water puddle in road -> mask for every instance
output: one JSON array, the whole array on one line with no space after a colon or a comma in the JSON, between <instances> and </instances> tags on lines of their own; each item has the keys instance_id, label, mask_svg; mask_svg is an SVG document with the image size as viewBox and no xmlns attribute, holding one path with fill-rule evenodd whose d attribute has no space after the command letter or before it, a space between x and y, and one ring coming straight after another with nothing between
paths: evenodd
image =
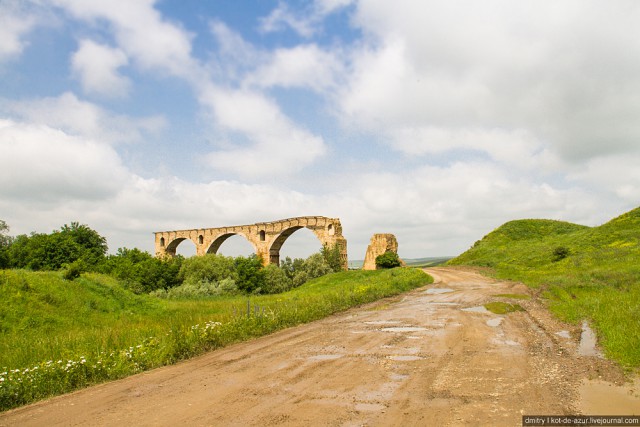
<instances>
[{"instance_id":1,"label":"water puddle in road","mask_svg":"<svg viewBox=\"0 0 640 427\"><path fill-rule=\"evenodd\" d=\"M392 324L396 324L400 323L400 321L390 320L378 320L376 321L368 321L364 322L365 324L372 325L381 325Z\"/></svg>"},{"instance_id":2,"label":"water puddle in road","mask_svg":"<svg viewBox=\"0 0 640 427\"><path fill-rule=\"evenodd\" d=\"M595 334L589 326L587 322L583 322L582 326L582 330L581 337L578 349L578 354L582 356L589 356L602 357L602 354L598 351L596 347L597 339Z\"/></svg>"},{"instance_id":3,"label":"water puddle in road","mask_svg":"<svg viewBox=\"0 0 640 427\"><path fill-rule=\"evenodd\" d=\"M490 313L489 309L488 311L484 306L475 306L477 307L472 307L461 309L461 310L466 312L483 313Z\"/></svg>"},{"instance_id":4,"label":"water puddle in road","mask_svg":"<svg viewBox=\"0 0 640 427\"><path fill-rule=\"evenodd\" d=\"M454 302L435 302L427 301L428 304L434 305L453 306L457 306L461 304Z\"/></svg>"},{"instance_id":5,"label":"water puddle in road","mask_svg":"<svg viewBox=\"0 0 640 427\"><path fill-rule=\"evenodd\" d=\"M504 318L494 318L486 321L486 324L491 327L496 327L500 325L502 323L503 319Z\"/></svg>"},{"instance_id":6,"label":"water puddle in road","mask_svg":"<svg viewBox=\"0 0 640 427\"><path fill-rule=\"evenodd\" d=\"M424 357L412 355L398 355L396 356L388 356L388 359L396 361L413 361L420 360L424 359Z\"/></svg>"},{"instance_id":7,"label":"water puddle in road","mask_svg":"<svg viewBox=\"0 0 640 427\"><path fill-rule=\"evenodd\" d=\"M410 377L409 376L409 375L393 373L390 375L390 379L394 381L403 381Z\"/></svg>"},{"instance_id":8,"label":"water puddle in road","mask_svg":"<svg viewBox=\"0 0 640 427\"><path fill-rule=\"evenodd\" d=\"M426 294L442 294L447 293L454 292L454 290L449 288L429 288L431 289L427 289Z\"/></svg>"},{"instance_id":9,"label":"water puddle in road","mask_svg":"<svg viewBox=\"0 0 640 427\"><path fill-rule=\"evenodd\" d=\"M334 360L343 357L343 355L341 354L325 354L323 355L317 355L308 357L308 360L319 360L317 361L326 360Z\"/></svg>"},{"instance_id":10,"label":"water puddle in road","mask_svg":"<svg viewBox=\"0 0 640 427\"><path fill-rule=\"evenodd\" d=\"M556 336L557 335L563 338L567 338L567 339L571 338L569 331L565 330L561 330L563 331L556 332Z\"/></svg>"},{"instance_id":11,"label":"water puddle in road","mask_svg":"<svg viewBox=\"0 0 640 427\"><path fill-rule=\"evenodd\" d=\"M422 327L405 326L401 326L399 327L389 327L380 329L383 331L390 332L416 332L428 330L426 328Z\"/></svg>"},{"instance_id":12,"label":"water puddle in road","mask_svg":"<svg viewBox=\"0 0 640 427\"><path fill-rule=\"evenodd\" d=\"M595 415L614 414L638 414L640 410L640 378L636 378L635 382L625 384L620 386L601 380L583 381L579 389L580 398L579 405L581 412Z\"/></svg>"}]
</instances>

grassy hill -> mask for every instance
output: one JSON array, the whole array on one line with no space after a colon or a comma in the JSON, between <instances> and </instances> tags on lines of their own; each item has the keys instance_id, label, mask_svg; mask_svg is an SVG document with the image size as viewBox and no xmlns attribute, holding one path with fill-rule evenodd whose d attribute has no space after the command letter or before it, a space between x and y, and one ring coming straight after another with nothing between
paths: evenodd
<instances>
[{"instance_id":1,"label":"grassy hill","mask_svg":"<svg viewBox=\"0 0 640 427\"><path fill-rule=\"evenodd\" d=\"M586 319L595 327L601 344L609 357L628 367L640 367L640 207L597 227L589 227L559 221L526 219L508 222L487 235L466 252L448 262L449 265L472 265L492 268L496 277L521 281L532 287L541 287L543 297L548 299L550 309L565 321L576 322Z\"/></svg>"}]
</instances>

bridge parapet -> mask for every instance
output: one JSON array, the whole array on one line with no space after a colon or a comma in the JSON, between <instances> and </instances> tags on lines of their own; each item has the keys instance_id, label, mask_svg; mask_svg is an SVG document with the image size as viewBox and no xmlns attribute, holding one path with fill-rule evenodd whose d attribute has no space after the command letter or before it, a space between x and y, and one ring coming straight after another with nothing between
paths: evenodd
<instances>
[{"instance_id":1,"label":"bridge parapet","mask_svg":"<svg viewBox=\"0 0 640 427\"><path fill-rule=\"evenodd\" d=\"M345 271L348 267L347 243L342 234L342 227L339 219L320 216L304 216L268 222L262 222L253 224L211 228L155 232L155 252L157 257L175 256L178 245L187 238L196 245L196 255L200 256L209 253L216 253L225 240L234 235L242 235L252 245L257 255L262 259L263 265L272 264L279 265L279 253L282 246L289 236L299 229L304 228L310 229L324 246L332 247L336 245L340 248L342 267Z\"/></svg>"}]
</instances>

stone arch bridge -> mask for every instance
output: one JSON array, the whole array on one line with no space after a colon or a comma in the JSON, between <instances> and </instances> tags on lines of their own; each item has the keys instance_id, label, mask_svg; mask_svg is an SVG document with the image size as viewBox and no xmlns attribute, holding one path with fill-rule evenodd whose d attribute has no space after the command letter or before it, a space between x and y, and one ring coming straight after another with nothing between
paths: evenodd
<instances>
[{"instance_id":1,"label":"stone arch bridge","mask_svg":"<svg viewBox=\"0 0 640 427\"><path fill-rule=\"evenodd\" d=\"M312 231L323 245L333 246L338 245L341 255L342 266L343 270L348 270L347 243L342 234L342 227L338 218L331 218L320 216L305 216L269 222L263 222L254 224L213 228L155 232L155 252L157 257L175 256L178 245L187 238L196 245L196 255L215 254L225 240L234 235L243 236L253 247L257 256L262 259L263 265L272 264L279 265L280 250L287 238L299 229L306 228Z\"/></svg>"}]
</instances>

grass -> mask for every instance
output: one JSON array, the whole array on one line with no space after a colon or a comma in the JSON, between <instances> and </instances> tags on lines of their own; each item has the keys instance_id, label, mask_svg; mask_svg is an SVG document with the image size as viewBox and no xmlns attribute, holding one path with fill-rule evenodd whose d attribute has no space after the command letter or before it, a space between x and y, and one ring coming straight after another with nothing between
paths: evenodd
<instances>
[{"instance_id":1,"label":"grass","mask_svg":"<svg viewBox=\"0 0 640 427\"><path fill-rule=\"evenodd\" d=\"M584 319L588 320L597 333L599 341L608 357L629 368L640 368L640 207L618 217L599 227L591 227L550 220L521 220L509 222L490 233L459 257L449 261L448 265L471 265L491 268L497 278L521 281L531 287L540 289L551 311L564 321L577 323Z\"/></svg>"},{"instance_id":2,"label":"grass","mask_svg":"<svg viewBox=\"0 0 640 427\"><path fill-rule=\"evenodd\" d=\"M517 311L522 311L524 310L520 305L501 302L491 302L484 305L484 307L492 313L501 315Z\"/></svg>"},{"instance_id":3,"label":"grass","mask_svg":"<svg viewBox=\"0 0 640 427\"><path fill-rule=\"evenodd\" d=\"M278 295L221 297L198 300L162 300L146 295L136 295L126 290L113 278L97 274L86 274L72 282L63 280L59 273L12 270L0 271L0 411L40 399L171 363L232 343L263 335L284 328L315 320L345 309L406 291L432 282L431 278L419 269L404 269L341 272L321 277L289 292Z\"/></svg>"},{"instance_id":4,"label":"grass","mask_svg":"<svg viewBox=\"0 0 640 427\"><path fill-rule=\"evenodd\" d=\"M497 294L493 296L513 299L528 300L531 298L529 295L523 294L512 294L506 293L508 294Z\"/></svg>"}]
</instances>

